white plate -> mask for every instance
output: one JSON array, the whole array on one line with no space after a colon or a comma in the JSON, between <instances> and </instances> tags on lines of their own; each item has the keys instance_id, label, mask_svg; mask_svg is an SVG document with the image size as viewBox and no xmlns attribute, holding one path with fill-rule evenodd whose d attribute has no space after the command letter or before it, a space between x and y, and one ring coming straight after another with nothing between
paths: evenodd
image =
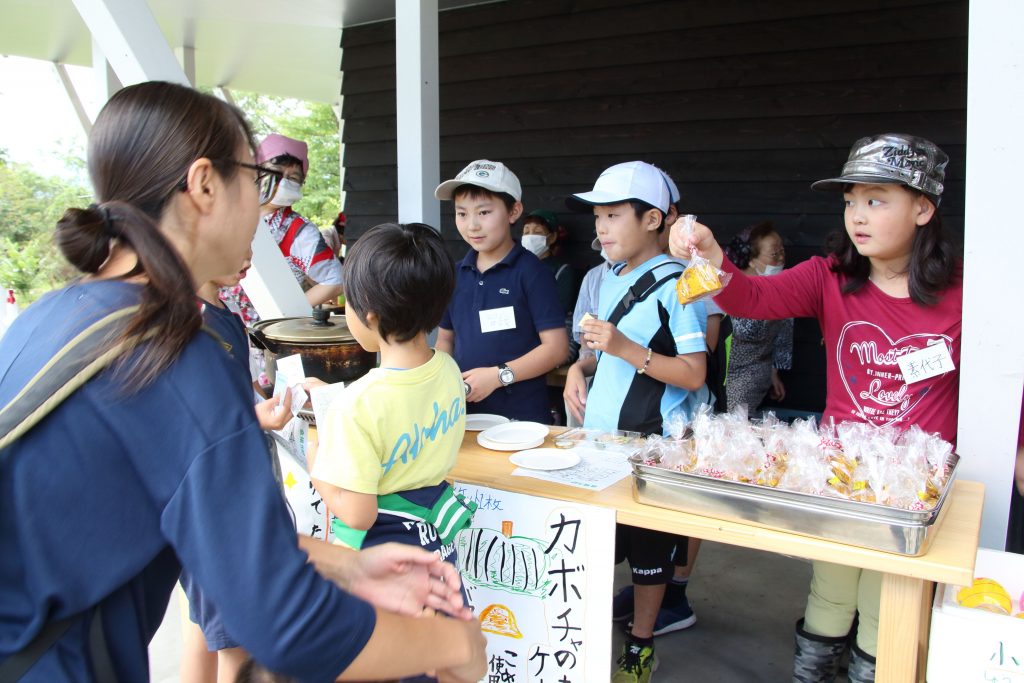
<instances>
[{"instance_id":1,"label":"white plate","mask_svg":"<svg viewBox=\"0 0 1024 683\"><path fill-rule=\"evenodd\" d=\"M506 444L524 443L546 438L549 433L549 426L539 423L538 422L510 422L485 429L482 433L490 442Z\"/></svg>"},{"instance_id":2,"label":"white plate","mask_svg":"<svg viewBox=\"0 0 1024 683\"><path fill-rule=\"evenodd\" d=\"M524 468L536 470L558 470L571 467L580 462L580 457L577 453L563 449L547 448L538 448L522 451L514 454L509 458L512 463Z\"/></svg>"},{"instance_id":3,"label":"white plate","mask_svg":"<svg viewBox=\"0 0 1024 683\"><path fill-rule=\"evenodd\" d=\"M542 438L531 441L514 444L508 444L495 442L491 441L484 436L484 432L478 432L477 439L478 444L490 450L505 451L517 451L535 448L544 444L544 439Z\"/></svg>"},{"instance_id":4,"label":"white plate","mask_svg":"<svg viewBox=\"0 0 1024 683\"><path fill-rule=\"evenodd\" d=\"M468 414L466 417L466 431L480 431L502 424L508 423L510 420L504 416L492 414Z\"/></svg>"}]
</instances>

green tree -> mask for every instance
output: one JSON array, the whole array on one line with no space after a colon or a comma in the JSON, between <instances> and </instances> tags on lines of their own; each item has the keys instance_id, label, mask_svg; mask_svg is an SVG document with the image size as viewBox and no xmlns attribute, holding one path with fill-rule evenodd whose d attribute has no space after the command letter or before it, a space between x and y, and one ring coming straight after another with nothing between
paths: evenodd
<instances>
[{"instance_id":1,"label":"green tree","mask_svg":"<svg viewBox=\"0 0 1024 683\"><path fill-rule=\"evenodd\" d=\"M303 191L303 199L295 205L294 209L322 227L330 226L340 210L340 155L338 122L331 107L325 104L257 94L232 92L236 102L246 115L259 139L270 133L277 133L306 142L309 148L309 172Z\"/></svg>"},{"instance_id":2,"label":"green tree","mask_svg":"<svg viewBox=\"0 0 1024 683\"><path fill-rule=\"evenodd\" d=\"M56 223L66 207L87 204L92 193L82 185L59 178L42 176L24 165L8 162L4 156L0 156L0 237L0 286L15 289L20 303L25 306L47 291L64 283L72 276L73 270L61 257L53 242L53 231Z\"/></svg>"}]
</instances>

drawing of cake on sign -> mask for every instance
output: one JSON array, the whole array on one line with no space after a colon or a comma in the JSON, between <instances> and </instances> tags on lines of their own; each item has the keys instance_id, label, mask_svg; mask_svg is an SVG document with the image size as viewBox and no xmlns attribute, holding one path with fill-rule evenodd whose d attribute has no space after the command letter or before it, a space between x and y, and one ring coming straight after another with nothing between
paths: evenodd
<instances>
[{"instance_id":1,"label":"drawing of cake on sign","mask_svg":"<svg viewBox=\"0 0 1024 683\"><path fill-rule=\"evenodd\" d=\"M551 585L548 575L549 562L557 562L560 556L558 549L548 553L544 542L538 539L511 535L511 523L502 525L504 533L488 528L468 528L460 532L457 538L458 567L463 580L476 586L500 590L519 595L544 598Z\"/></svg>"},{"instance_id":2,"label":"drawing of cake on sign","mask_svg":"<svg viewBox=\"0 0 1024 683\"><path fill-rule=\"evenodd\" d=\"M517 639L521 639L523 635L517 627L515 615L509 607L499 604L491 604L482 610L480 617L481 629L486 632Z\"/></svg>"}]
</instances>

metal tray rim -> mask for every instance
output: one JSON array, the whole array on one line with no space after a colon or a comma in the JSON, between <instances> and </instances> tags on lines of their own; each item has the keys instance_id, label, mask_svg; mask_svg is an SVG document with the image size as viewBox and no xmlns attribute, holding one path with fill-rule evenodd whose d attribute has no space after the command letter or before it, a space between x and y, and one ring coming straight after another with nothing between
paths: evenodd
<instances>
[{"instance_id":1,"label":"metal tray rim","mask_svg":"<svg viewBox=\"0 0 1024 683\"><path fill-rule=\"evenodd\" d=\"M927 526L933 523L941 511L958 471L959 455L953 452L948 459L952 466L949 478L935 506L929 510L913 511L880 504L847 500L723 479L718 479L702 475L677 471L645 464L637 454L629 458L635 478L653 478L681 486L734 495L742 494L772 504L784 503L788 506L816 510L827 508L836 512L868 521L890 521L905 525Z\"/></svg>"}]
</instances>

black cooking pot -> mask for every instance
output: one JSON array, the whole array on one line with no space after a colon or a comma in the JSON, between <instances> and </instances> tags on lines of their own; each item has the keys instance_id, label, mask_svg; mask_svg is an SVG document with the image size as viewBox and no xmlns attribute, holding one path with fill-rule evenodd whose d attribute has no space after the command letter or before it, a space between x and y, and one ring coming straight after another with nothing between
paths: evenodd
<instances>
[{"instance_id":1,"label":"black cooking pot","mask_svg":"<svg viewBox=\"0 0 1024 683\"><path fill-rule=\"evenodd\" d=\"M265 350L267 375L273 382L277 358L298 354L302 357L303 367L308 377L315 377L328 383L343 382L348 383L361 377L376 366L376 354L365 351L355 340L348 328L343 315L332 316L330 312L318 307L313 310L313 316L271 319L258 322L248 333L256 346Z\"/></svg>"}]
</instances>

